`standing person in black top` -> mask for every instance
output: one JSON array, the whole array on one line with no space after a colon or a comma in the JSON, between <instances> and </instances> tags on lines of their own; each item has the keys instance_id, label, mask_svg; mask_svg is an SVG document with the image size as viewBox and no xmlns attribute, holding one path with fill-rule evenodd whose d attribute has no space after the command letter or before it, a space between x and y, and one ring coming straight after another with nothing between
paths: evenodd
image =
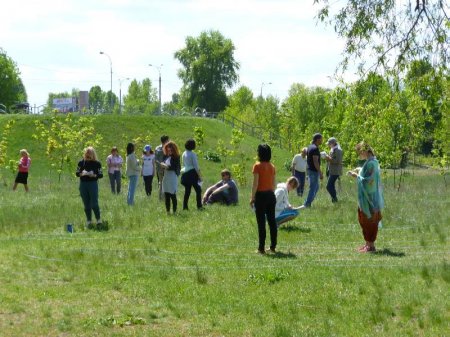
<instances>
[{"instance_id":1,"label":"standing person in black top","mask_svg":"<svg viewBox=\"0 0 450 337\"><path fill-rule=\"evenodd\" d=\"M79 192L84 205L84 209L86 216L88 229L93 229L94 227L92 223L92 212L93 210L96 220L97 226L101 225L102 223L100 216L100 210L98 202L98 179L103 177L102 167L100 162L98 160L94 147L87 147L84 151L83 159L78 164L76 172L76 176L80 178Z\"/></svg>"},{"instance_id":2,"label":"standing person in black top","mask_svg":"<svg viewBox=\"0 0 450 337\"><path fill-rule=\"evenodd\" d=\"M323 179L323 175L320 168L320 163L321 155L319 147L323 141L323 136L319 133L315 133L313 137L312 143L308 146L307 153L307 172L309 179L309 192L307 198L304 203L303 207L310 207L319 189L319 177L321 181Z\"/></svg>"}]
</instances>

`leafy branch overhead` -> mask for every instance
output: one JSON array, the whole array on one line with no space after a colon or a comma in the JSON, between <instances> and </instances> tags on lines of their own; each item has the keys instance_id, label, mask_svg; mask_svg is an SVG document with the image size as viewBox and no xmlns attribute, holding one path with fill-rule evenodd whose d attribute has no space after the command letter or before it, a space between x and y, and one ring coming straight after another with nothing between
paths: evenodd
<instances>
[{"instance_id":1,"label":"leafy branch overhead","mask_svg":"<svg viewBox=\"0 0 450 337\"><path fill-rule=\"evenodd\" d=\"M449 57L449 30L450 26L449 15L450 9L447 1L437 0L417 0L401 2L394 0L349 0L344 2L324 0L315 0L314 3L321 6L317 17L319 21L333 25L336 33L346 41L340 66L344 72L350 63L357 61L359 66L359 71L365 73L379 69L403 71L409 62L420 59L427 59L438 67L448 68Z\"/></svg>"}]
</instances>

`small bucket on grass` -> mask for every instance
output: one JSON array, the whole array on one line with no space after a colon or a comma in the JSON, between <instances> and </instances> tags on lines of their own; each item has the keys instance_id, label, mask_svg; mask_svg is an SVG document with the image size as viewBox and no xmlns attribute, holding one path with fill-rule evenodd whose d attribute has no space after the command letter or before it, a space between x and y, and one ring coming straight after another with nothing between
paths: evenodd
<instances>
[{"instance_id":1,"label":"small bucket on grass","mask_svg":"<svg viewBox=\"0 0 450 337\"><path fill-rule=\"evenodd\" d=\"M67 225L66 223L66 231L70 233L73 233L74 232L74 228L72 223L68 223Z\"/></svg>"}]
</instances>

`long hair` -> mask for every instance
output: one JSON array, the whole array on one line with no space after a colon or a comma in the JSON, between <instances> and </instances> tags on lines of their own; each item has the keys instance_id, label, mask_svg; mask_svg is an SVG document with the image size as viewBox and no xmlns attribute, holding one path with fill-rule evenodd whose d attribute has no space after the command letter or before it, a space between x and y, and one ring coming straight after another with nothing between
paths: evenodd
<instances>
[{"instance_id":1,"label":"long hair","mask_svg":"<svg viewBox=\"0 0 450 337\"><path fill-rule=\"evenodd\" d=\"M85 148L83 156L83 159L86 161L97 161L97 155L95 150L92 146L88 146L90 147Z\"/></svg>"},{"instance_id":2,"label":"long hair","mask_svg":"<svg viewBox=\"0 0 450 337\"><path fill-rule=\"evenodd\" d=\"M168 155L168 149L171 148L172 150L172 157L174 158L178 158L180 157L180 153L178 147L175 142L171 141L168 141L164 146L163 150L165 155Z\"/></svg>"},{"instance_id":3,"label":"long hair","mask_svg":"<svg viewBox=\"0 0 450 337\"><path fill-rule=\"evenodd\" d=\"M127 154L128 155L129 155L134 152L135 147L133 143L128 143L127 146L126 150Z\"/></svg>"}]
</instances>

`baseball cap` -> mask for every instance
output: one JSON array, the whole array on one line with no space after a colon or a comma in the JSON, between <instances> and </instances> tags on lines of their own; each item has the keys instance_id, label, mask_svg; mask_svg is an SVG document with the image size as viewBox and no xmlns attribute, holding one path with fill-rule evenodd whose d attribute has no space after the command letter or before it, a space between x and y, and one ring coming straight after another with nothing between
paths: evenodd
<instances>
[{"instance_id":1,"label":"baseball cap","mask_svg":"<svg viewBox=\"0 0 450 337\"><path fill-rule=\"evenodd\" d=\"M148 152L149 151L151 150L151 146L147 144L147 145L144 146L144 151Z\"/></svg>"}]
</instances>

